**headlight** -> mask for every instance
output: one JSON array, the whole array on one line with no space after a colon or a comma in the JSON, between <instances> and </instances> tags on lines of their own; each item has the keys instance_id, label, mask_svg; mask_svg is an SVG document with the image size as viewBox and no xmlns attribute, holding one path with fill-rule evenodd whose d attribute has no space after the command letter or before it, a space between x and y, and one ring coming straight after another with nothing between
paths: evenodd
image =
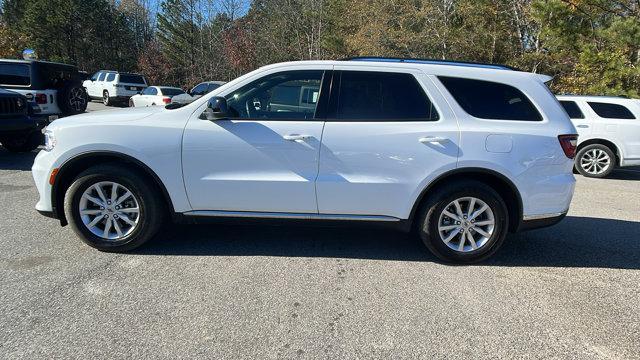
<instances>
[{"instance_id":1,"label":"headlight","mask_svg":"<svg viewBox=\"0 0 640 360\"><path fill-rule=\"evenodd\" d=\"M44 132L43 130L45 146L44 150L47 151L51 151L56 145L56 140L53 131L45 128Z\"/></svg>"}]
</instances>

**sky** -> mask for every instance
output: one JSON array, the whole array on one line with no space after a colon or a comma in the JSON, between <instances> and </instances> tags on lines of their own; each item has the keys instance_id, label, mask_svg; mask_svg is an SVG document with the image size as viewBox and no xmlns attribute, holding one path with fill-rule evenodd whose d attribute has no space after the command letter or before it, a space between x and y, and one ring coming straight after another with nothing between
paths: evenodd
<instances>
[{"instance_id":1,"label":"sky","mask_svg":"<svg viewBox=\"0 0 640 360\"><path fill-rule=\"evenodd\" d=\"M239 4L238 14L235 15L240 16L241 16L245 15L248 11L251 3L251 0L236 0ZM154 14L160 11L160 5L162 2L162 0L146 0L149 4L151 9ZM214 0L214 3L216 3L220 4L226 1L224 0Z\"/></svg>"}]
</instances>

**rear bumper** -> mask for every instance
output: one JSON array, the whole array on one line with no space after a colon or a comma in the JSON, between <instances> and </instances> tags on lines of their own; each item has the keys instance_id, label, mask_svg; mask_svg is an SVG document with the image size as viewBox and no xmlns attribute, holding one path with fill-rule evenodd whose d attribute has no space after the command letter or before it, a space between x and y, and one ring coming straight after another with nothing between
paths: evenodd
<instances>
[{"instance_id":1,"label":"rear bumper","mask_svg":"<svg viewBox=\"0 0 640 360\"><path fill-rule=\"evenodd\" d=\"M526 217L522 220L517 229L517 232L525 231L553 226L563 220L567 216L567 211L562 213L557 213Z\"/></svg>"}]
</instances>

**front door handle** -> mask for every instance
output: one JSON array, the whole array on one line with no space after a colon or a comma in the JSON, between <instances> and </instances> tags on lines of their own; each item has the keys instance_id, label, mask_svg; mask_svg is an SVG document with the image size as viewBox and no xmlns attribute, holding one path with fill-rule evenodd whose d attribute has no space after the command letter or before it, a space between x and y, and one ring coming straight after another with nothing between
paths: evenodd
<instances>
[{"instance_id":1,"label":"front door handle","mask_svg":"<svg viewBox=\"0 0 640 360\"><path fill-rule=\"evenodd\" d=\"M310 135L293 134L283 135L283 139L289 141L303 141L313 137Z\"/></svg>"},{"instance_id":2,"label":"front door handle","mask_svg":"<svg viewBox=\"0 0 640 360\"><path fill-rule=\"evenodd\" d=\"M580 125L575 126L578 128L589 128L589 125L580 124Z\"/></svg>"},{"instance_id":3,"label":"front door handle","mask_svg":"<svg viewBox=\"0 0 640 360\"><path fill-rule=\"evenodd\" d=\"M427 136L419 139L419 143L420 142L424 144L429 143L443 143L450 140L444 137L434 136Z\"/></svg>"}]
</instances>

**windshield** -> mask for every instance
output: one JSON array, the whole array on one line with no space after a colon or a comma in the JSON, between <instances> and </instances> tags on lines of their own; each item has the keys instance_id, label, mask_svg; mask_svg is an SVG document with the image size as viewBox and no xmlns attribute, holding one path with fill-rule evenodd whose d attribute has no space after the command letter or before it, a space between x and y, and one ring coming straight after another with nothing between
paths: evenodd
<instances>
[{"instance_id":1,"label":"windshield","mask_svg":"<svg viewBox=\"0 0 640 360\"><path fill-rule=\"evenodd\" d=\"M145 84L145 81L143 77L144 76L132 74L120 74L119 78L119 82L124 83L141 84Z\"/></svg>"},{"instance_id":2,"label":"windshield","mask_svg":"<svg viewBox=\"0 0 640 360\"><path fill-rule=\"evenodd\" d=\"M28 65L24 64L8 64L0 64L0 84L4 85L25 86L30 86L30 70Z\"/></svg>"}]
</instances>

